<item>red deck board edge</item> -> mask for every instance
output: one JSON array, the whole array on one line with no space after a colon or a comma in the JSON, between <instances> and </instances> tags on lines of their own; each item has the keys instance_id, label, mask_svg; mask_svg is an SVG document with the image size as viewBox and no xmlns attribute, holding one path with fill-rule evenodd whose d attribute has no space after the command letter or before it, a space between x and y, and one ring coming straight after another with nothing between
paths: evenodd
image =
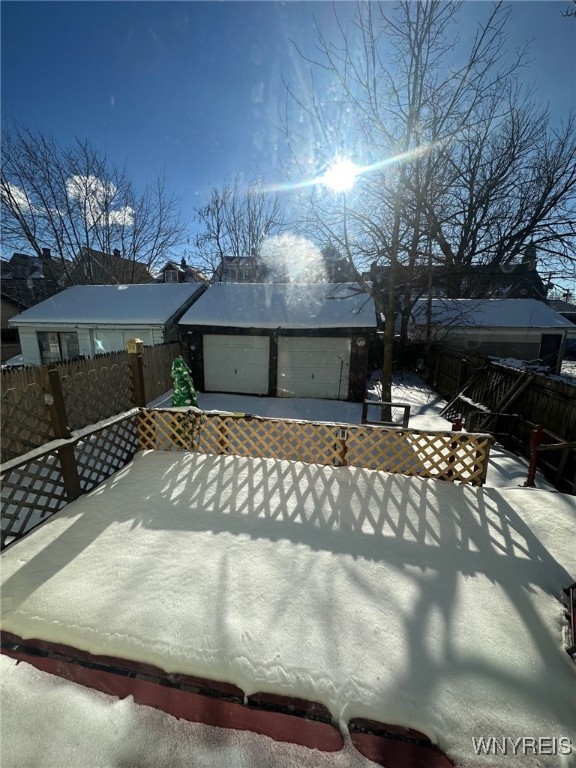
<instances>
[{"instance_id":1,"label":"red deck board edge","mask_svg":"<svg viewBox=\"0 0 576 768\"><path fill-rule=\"evenodd\" d=\"M330 717L328 711L321 703L266 693L256 693L244 704L244 692L234 685L181 674L168 674L159 668L119 658L93 655L68 646L37 640L25 640L8 632L0 632L2 643L25 647L14 649L5 646L1 651L18 662L25 661L38 669L121 699L131 695L136 703L154 707L176 717L217 727L247 730L277 740L327 752L339 751L344 745L342 734L334 724L304 717L301 713L324 718ZM387 768L452 768L454 764L420 732L399 726L388 725L372 720L357 719L350 722L350 736L355 747L362 755ZM130 672L128 675L84 665L82 661L92 664L103 664ZM200 688L198 693L173 687L171 682ZM50 655L39 655L25 651L33 648ZM157 681L142 679L134 674L157 677ZM284 711L270 711L267 706L283 707ZM239 702L227 700L220 695L239 698ZM360 732L358 727L376 731L372 733ZM209 695L208 691L216 692L217 696Z\"/></svg>"}]
</instances>

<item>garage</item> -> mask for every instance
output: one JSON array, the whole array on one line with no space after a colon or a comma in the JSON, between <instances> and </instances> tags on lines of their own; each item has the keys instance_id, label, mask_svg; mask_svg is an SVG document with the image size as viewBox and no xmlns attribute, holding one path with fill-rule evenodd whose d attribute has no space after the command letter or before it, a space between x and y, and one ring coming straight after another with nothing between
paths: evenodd
<instances>
[{"instance_id":1,"label":"garage","mask_svg":"<svg viewBox=\"0 0 576 768\"><path fill-rule=\"evenodd\" d=\"M361 402L366 390L369 343L376 325L373 301L357 285L318 283L260 283L223 283L212 285L180 320L182 340L188 351L188 360L197 389L201 392L214 392L262 395L272 397L290 397L347 400Z\"/></svg>"},{"instance_id":2,"label":"garage","mask_svg":"<svg viewBox=\"0 0 576 768\"><path fill-rule=\"evenodd\" d=\"M349 392L351 348L351 338L309 337L302 336L288 337L278 338L278 356L277 385L278 395L285 397L304 397L347 400Z\"/></svg>"},{"instance_id":3,"label":"garage","mask_svg":"<svg viewBox=\"0 0 576 768\"><path fill-rule=\"evenodd\" d=\"M268 394L269 384L269 360L270 340L268 336L251 336L204 334L203 343L205 390L211 392L225 392L259 394Z\"/></svg>"}]
</instances>

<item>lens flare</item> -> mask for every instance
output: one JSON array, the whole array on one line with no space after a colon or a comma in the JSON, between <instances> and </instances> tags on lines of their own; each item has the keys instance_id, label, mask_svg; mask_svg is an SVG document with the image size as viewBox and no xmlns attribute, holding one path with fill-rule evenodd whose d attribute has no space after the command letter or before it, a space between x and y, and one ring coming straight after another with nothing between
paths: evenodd
<instances>
[{"instance_id":1,"label":"lens flare","mask_svg":"<svg viewBox=\"0 0 576 768\"><path fill-rule=\"evenodd\" d=\"M328 169L322 178L322 183L335 192L345 192L352 189L361 170L361 169L348 159L344 158L339 158Z\"/></svg>"},{"instance_id":2,"label":"lens flare","mask_svg":"<svg viewBox=\"0 0 576 768\"><path fill-rule=\"evenodd\" d=\"M342 157L335 160L322 175L311 178L279 184L266 185L263 191L274 192L291 191L318 186L324 186L335 192L345 192L350 191L361 176L378 171L395 164L406 162L424 155L442 142L436 142L436 144L423 145L407 151L364 166L358 166L350 160Z\"/></svg>"}]
</instances>

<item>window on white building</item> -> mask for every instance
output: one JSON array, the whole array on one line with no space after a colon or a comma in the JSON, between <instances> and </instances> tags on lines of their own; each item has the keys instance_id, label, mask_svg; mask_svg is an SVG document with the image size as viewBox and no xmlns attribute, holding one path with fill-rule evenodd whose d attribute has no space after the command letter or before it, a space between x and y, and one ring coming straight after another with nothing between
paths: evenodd
<instances>
[{"instance_id":1,"label":"window on white building","mask_svg":"<svg viewBox=\"0 0 576 768\"><path fill-rule=\"evenodd\" d=\"M41 363L45 364L69 360L79 356L79 349L77 332L38 332L37 334L40 352Z\"/></svg>"}]
</instances>

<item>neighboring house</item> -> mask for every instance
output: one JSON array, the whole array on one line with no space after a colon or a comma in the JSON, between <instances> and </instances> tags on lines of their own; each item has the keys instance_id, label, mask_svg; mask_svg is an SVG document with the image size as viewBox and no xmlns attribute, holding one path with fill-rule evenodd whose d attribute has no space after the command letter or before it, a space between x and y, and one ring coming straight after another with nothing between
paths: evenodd
<instances>
[{"instance_id":1,"label":"neighboring house","mask_svg":"<svg viewBox=\"0 0 576 768\"><path fill-rule=\"evenodd\" d=\"M205 275L195 268L187 264L183 257L180 262L168 260L159 272L156 282L161 283L182 283L186 282L207 283L208 281Z\"/></svg>"},{"instance_id":2,"label":"neighboring house","mask_svg":"<svg viewBox=\"0 0 576 768\"><path fill-rule=\"evenodd\" d=\"M19 253L14 253L9 260L2 260L0 265L1 297L0 325L1 329L1 363L20 354L20 348L17 330L10 327L9 320L14 316L63 290L59 282L63 273L63 268L58 260L52 259L50 249L43 249L42 257Z\"/></svg>"},{"instance_id":3,"label":"neighboring house","mask_svg":"<svg viewBox=\"0 0 576 768\"><path fill-rule=\"evenodd\" d=\"M564 300L548 300L547 305L553 310L560 314L572 324L572 328L568 328L567 333L567 337L565 349L565 355L569 356L572 358L576 357L576 306Z\"/></svg>"},{"instance_id":4,"label":"neighboring house","mask_svg":"<svg viewBox=\"0 0 576 768\"><path fill-rule=\"evenodd\" d=\"M252 283L262 282L264 269L255 257L248 256L244 257L224 256L217 267L214 272L214 282Z\"/></svg>"},{"instance_id":5,"label":"neighboring house","mask_svg":"<svg viewBox=\"0 0 576 768\"><path fill-rule=\"evenodd\" d=\"M9 320L27 307L15 301L11 297L5 296L2 292L0 306L1 328L1 347L0 351L2 364L21 353L17 329L9 327Z\"/></svg>"},{"instance_id":6,"label":"neighboring house","mask_svg":"<svg viewBox=\"0 0 576 768\"><path fill-rule=\"evenodd\" d=\"M273 396L310 397L361 401L365 394L369 339L375 328L375 312L372 299L349 284L251 284L226 283L213 285L180 320L180 329L187 334L190 360L195 382L199 391L241 393Z\"/></svg>"},{"instance_id":7,"label":"neighboring house","mask_svg":"<svg viewBox=\"0 0 576 768\"><path fill-rule=\"evenodd\" d=\"M114 249L112 254L92 249L84 246L68 267L65 281L65 285L115 285L152 283L155 279L148 267L143 263L132 258L124 258L118 249Z\"/></svg>"},{"instance_id":8,"label":"neighboring house","mask_svg":"<svg viewBox=\"0 0 576 768\"><path fill-rule=\"evenodd\" d=\"M80 356L87 357L124 349L129 338L138 337L148 346L178 339L178 319L206 289L204 284L187 283L179 285L162 285L153 283L144 285L95 286L74 286L11 319L9 325L18 329L24 364L48 364Z\"/></svg>"},{"instance_id":9,"label":"neighboring house","mask_svg":"<svg viewBox=\"0 0 576 768\"><path fill-rule=\"evenodd\" d=\"M524 360L541 360L554 371L559 372L568 331L573 327L570 321L555 312L542 302L531 299L432 299L431 304L431 338L453 348L485 356L506 357ZM413 340L426 340L428 317L428 300L418 300L412 311L409 333Z\"/></svg>"},{"instance_id":10,"label":"neighboring house","mask_svg":"<svg viewBox=\"0 0 576 768\"><path fill-rule=\"evenodd\" d=\"M551 299L546 302L551 309L557 312L571 322L571 323L576 325L576 305L570 303L564 300L558 299Z\"/></svg>"},{"instance_id":11,"label":"neighboring house","mask_svg":"<svg viewBox=\"0 0 576 768\"><path fill-rule=\"evenodd\" d=\"M396 286L399 297L403 297L406 287L414 299L427 295L430 289L433 297L445 297L479 299L499 298L504 299L521 298L545 301L548 288L537 271L536 262L536 248L530 244L526 249L522 261L496 265L475 264L467 268L463 273L443 265L430 267L421 265L410 268L399 265L396 272ZM391 267L374 264L369 272L363 274L364 279L371 280L374 285L380 285L385 291Z\"/></svg>"}]
</instances>

